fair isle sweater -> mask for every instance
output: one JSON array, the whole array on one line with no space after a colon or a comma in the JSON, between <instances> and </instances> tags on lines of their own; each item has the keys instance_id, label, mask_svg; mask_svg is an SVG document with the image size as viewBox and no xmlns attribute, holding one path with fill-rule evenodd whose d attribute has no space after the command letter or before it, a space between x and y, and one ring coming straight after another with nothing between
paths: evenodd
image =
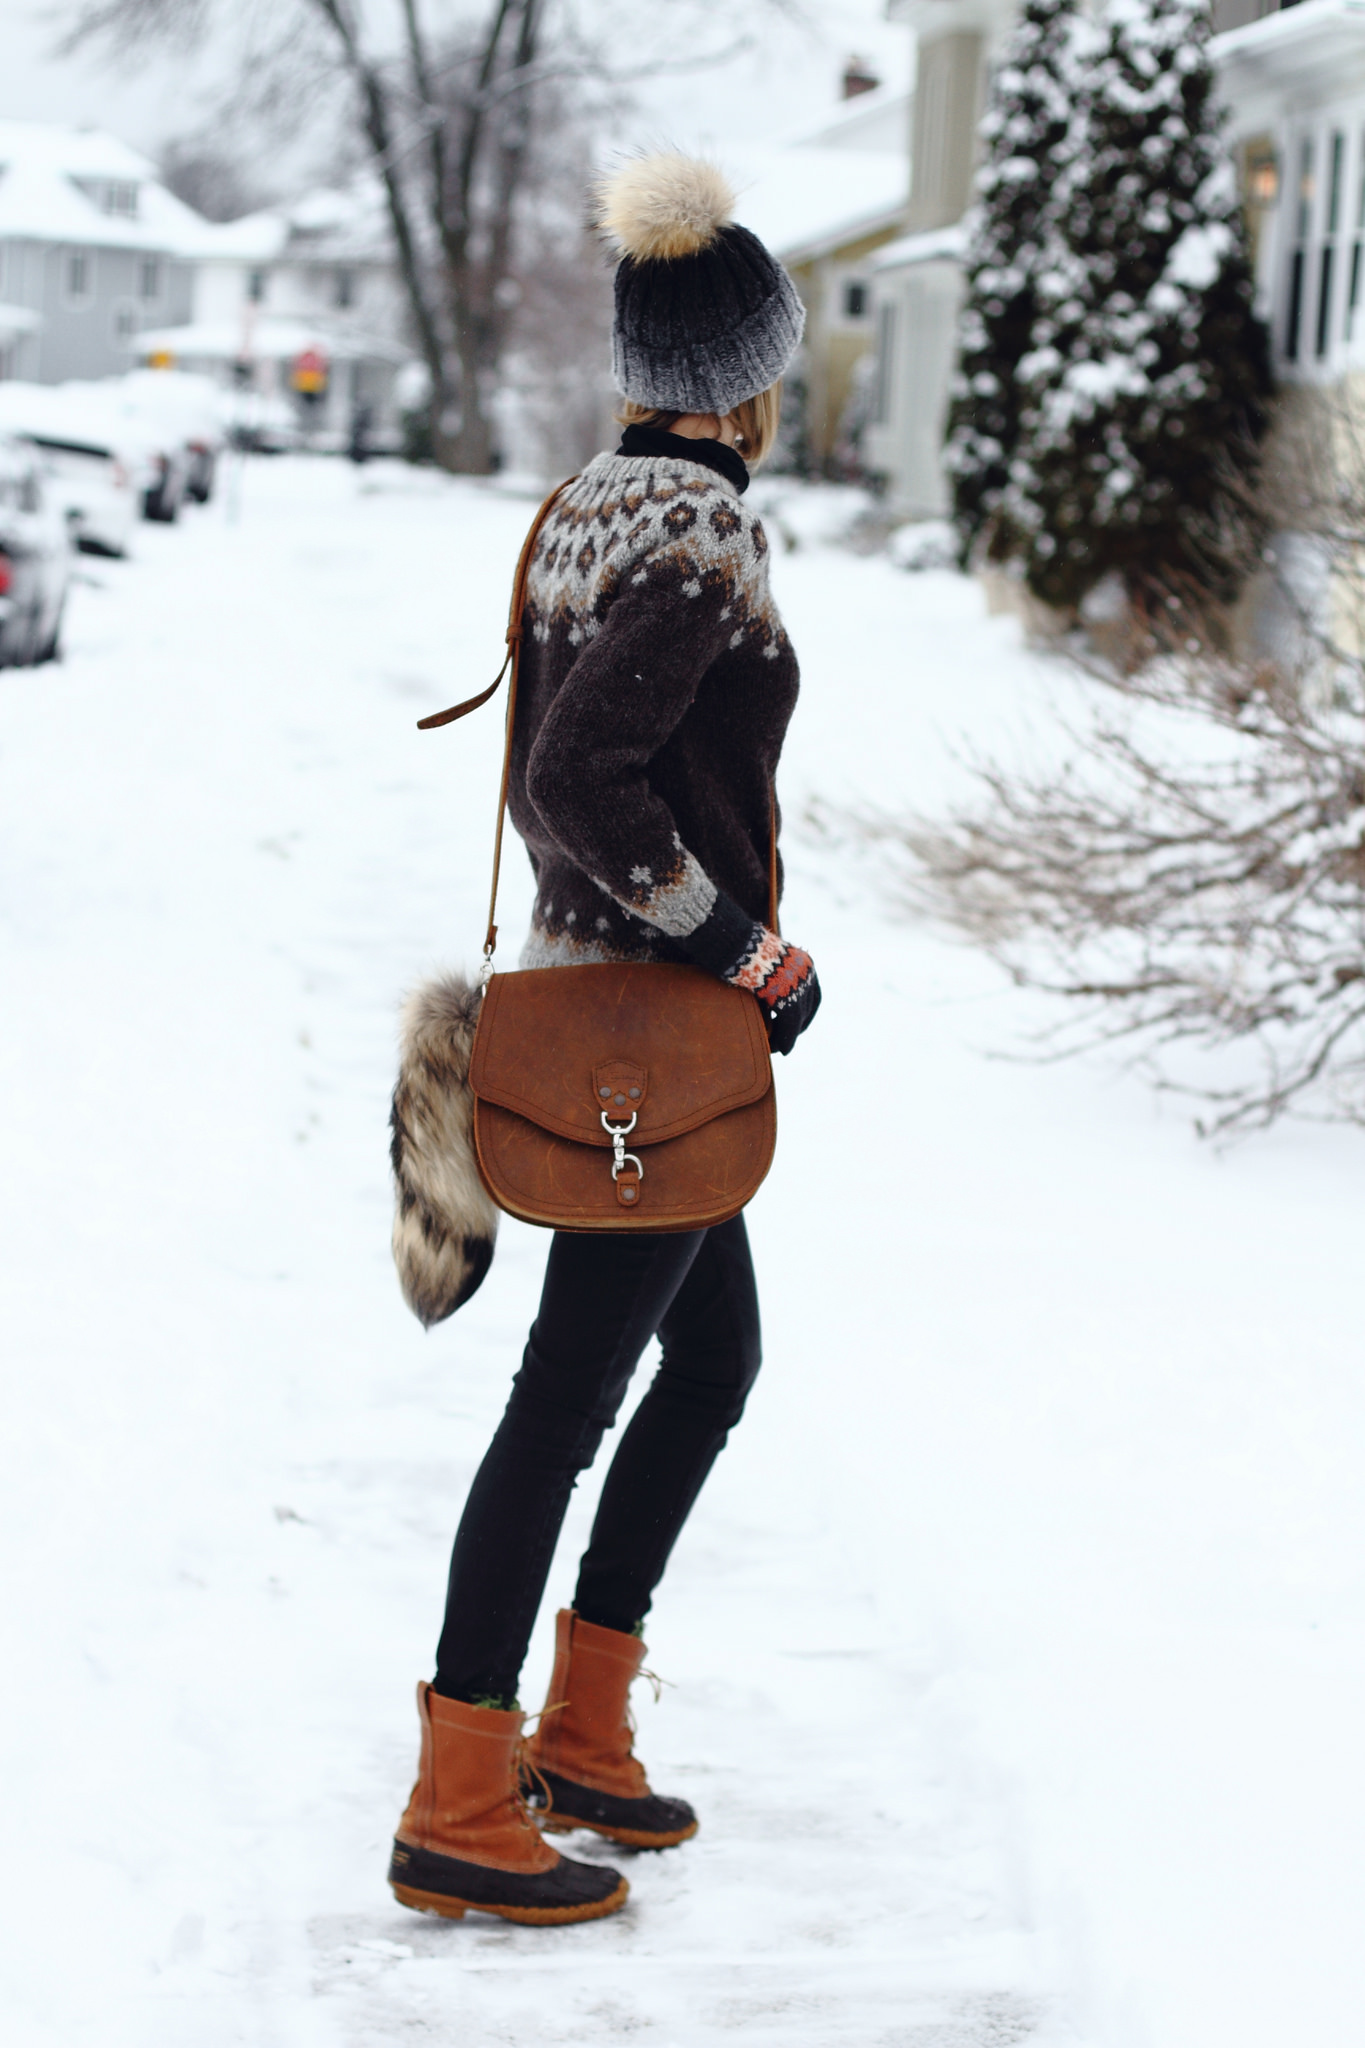
<instances>
[{"instance_id":1,"label":"fair isle sweater","mask_svg":"<svg viewBox=\"0 0 1365 2048\"><path fill-rule=\"evenodd\" d=\"M722 975L739 963L768 917L768 851L772 781L798 690L797 661L769 594L767 544L761 524L740 502L748 475L734 451L639 427L628 429L620 452L596 456L557 504L540 535L529 571L509 795L510 815L529 852L538 888L523 967L611 960L695 961Z\"/></svg>"}]
</instances>

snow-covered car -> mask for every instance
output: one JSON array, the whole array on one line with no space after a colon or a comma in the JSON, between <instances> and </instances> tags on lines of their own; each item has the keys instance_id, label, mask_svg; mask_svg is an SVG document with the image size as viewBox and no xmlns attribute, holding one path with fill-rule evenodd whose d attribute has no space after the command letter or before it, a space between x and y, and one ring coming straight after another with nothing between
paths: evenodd
<instances>
[{"instance_id":1,"label":"snow-covered car","mask_svg":"<svg viewBox=\"0 0 1365 2048\"><path fill-rule=\"evenodd\" d=\"M41 386L15 380L0 382L0 432L21 435L38 446L51 477L49 495L66 518L76 545L86 552L123 557L139 514L139 472L146 468L146 452L120 435L106 411L73 386Z\"/></svg>"},{"instance_id":2,"label":"snow-covered car","mask_svg":"<svg viewBox=\"0 0 1365 2048\"><path fill-rule=\"evenodd\" d=\"M145 520L174 523L188 494L192 460L180 423L168 417L165 408L149 406L125 376L103 380L69 383L59 388L77 403L86 407L91 417L101 421L111 440L126 451L134 488Z\"/></svg>"},{"instance_id":3,"label":"snow-covered car","mask_svg":"<svg viewBox=\"0 0 1365 2048\"><path fill-rule=\"evenodd\" d=\"M48 494L40 451L30 442L0 434L0 666L36 665L59 656L62 623L71 570L71 544L66 521Z\"/></svg>"},{"instance_id":4,"label":"snow-covered car","mask_svg":"<svg viewBox=\"0 0 1365 2048\"><path fill-rule=\"evenodd\" d=\"M169 442L179 442L185 457L184 495L197 503L207 503L212 496L218 457L225 443L222 394L209 378L175 370L142 368L116 380L124 396L147 423L159 426Z\"/></svg>"}]
</instances>

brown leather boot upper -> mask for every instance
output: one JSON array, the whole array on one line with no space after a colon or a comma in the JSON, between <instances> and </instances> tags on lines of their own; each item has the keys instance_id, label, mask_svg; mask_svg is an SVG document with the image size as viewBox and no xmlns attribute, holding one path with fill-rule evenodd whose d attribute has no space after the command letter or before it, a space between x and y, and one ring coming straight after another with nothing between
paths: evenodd
<instances>
[{"instance_id":1,"label":"brown leather boot upper","mask_svg":"<svg viewBox=\"0 0 1365 2048\"><path fill-rule=\"evenodd\" d=\"M416 1687L421 1730L420 1772L396 1834L400 1842L495 1869L529 1875L546 1871L562 1861L530 1819L518 1790L524 1716L520 1712L481 1708L440 1696L424 1681Z\"/></svg>"},{"instance_id":2,"label":"brown leather boot upper","mask_svg":"<svg viewBox=\"0 0 1365 2048\"><path fill-rule=\"evenodd\" d=\"M628 1712L628 1693L646 1652L641 1639L586 1622L570 1610L560 1610L556 1624L556 1654L546 1707L526 1753L534 1766L580 1785L627 1799L647 1797L650 1789L644 1769L632 1752L633 1733Z\"/></svg>"}]
</instances>

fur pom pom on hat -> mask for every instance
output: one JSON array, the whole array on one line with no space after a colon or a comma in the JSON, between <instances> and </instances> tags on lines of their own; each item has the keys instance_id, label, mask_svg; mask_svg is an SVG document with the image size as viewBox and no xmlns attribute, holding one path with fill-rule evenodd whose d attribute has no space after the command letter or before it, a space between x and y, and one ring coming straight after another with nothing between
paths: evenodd
<instances>
[{"instance_id":1,"label":"fur pom pom on hat","mask_svg":"<svg viewBox=\"0 0 1365 2048\"><path fill-rule=\"evenodd\" d=\"M621 392L641 405L683 413L724 413L778 381L798 348L804 327L804 308L790 276L751 232L731 221L735 195L717 166L673 152L632 159L598 182L597 217L602 230L621 257L616 271L612 366Z\"/></svg>"},{"instance_id":2,"label":"fur pom pom on hat","mask_svg":"<svg viewBox=\"0 0 1365 2048\"><path fill-rule=\"evenodd\" d=\"M620 254L638 261L673 260L697 254L712 244L720 230L730 222L735 202L734 193L718 166L678 154L662 154L630 160L600 183L600 225Z\"/></svg>"}]
</instances>

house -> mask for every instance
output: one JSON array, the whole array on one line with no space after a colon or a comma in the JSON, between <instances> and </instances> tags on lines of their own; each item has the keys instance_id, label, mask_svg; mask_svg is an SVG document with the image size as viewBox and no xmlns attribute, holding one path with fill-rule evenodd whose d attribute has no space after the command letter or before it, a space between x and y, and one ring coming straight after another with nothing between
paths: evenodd
<instances>
[{"instance_id":1,"label":"house","mask_svg":"<svg viewBox=\"0 0 1365 2048\"><path fill-rule=\"evenodd\" d=\"M735 218L756 233L790 270L808 312L803 361L792 377L803 379L805 456L813 468L824 471L832 465L854 393L857 366L870 352L873 336L870 260L877 249L904 229L909 191L910 94L879 85L853 63L844 74L844 101L824 122L770 149L726 148L740 174L741 191Z\"/></svg>"},{"instance_id":2,"label":"house","mask_svg":"<svg viewBox=\"0 0 1365 2048\"><path fill-rule=\"evenodd\" d=\"M102 131L0 119L0 374L44 383L108 376L130 368L137 336L144 327L185 318L191 302L194 260L205 223L162 185L148 159Z\"/></svg>"},{"instance_id":3,"label":"house","mask_svg":"<svg viewBox=\"0 0 1365 2048\"><path fill-rule=\"evenodd\" d=\"M413 355L406 341L407 311L397 275L381 195L366 180L344 189L314 192L290 207L270 209L205 229L195 270L192 301L181 323L149 329L138 338L141 358L211 374L224 383L250 384L269 397L293 395L321 440L344 438L358 406L366 406L377 437L392 440L397 434L395 376Z\"/></svg>"},{"instance_id":4,"label":"house","mask_svg":"<svg viewBox=\"0 0 1365 2048\"><path fill-rule=\"evenodd\" d=\"M910 517L939 517L948 507L949 495L942 463L942 442L963 282L964 218L970 201L980 123L992 66L1015 14L1014 0L888 0L888 16L906 22L917 34L917 64L911 118L910 187L904 234L875 251L870 262L870 306L877 338L876 373L870 420L863 442L864 466L883 481L891 508Z\"/></svg>"},{"instance_id":5,"label":"house","mask_svg":"<svg viewBox=\"0 0 1365 2048\"><path fill-rule=\"evenodd\" d=\"M1335 380L1365 358L1365 82L1365 0L1212 0L1213 54L1229 116L1228 137L1239 172L1256 267L1259 309L1270 329L1276 373L1286 381ZM913 166L906 234L873 251L869 263L878 342L873 417L863 442L867 466L882 477L892 507L910 517L940 516L950 503L941 452L963 279L964 217L969 204L979 122L992 69L1015 13L1014 0L888 0L888 12L918 35L918 59L912 120Z\"/></svg>"},{"instance_id":6,"label":"house","mask_svg":"<svg viewBox=\"0 0 1365 2048\"><path fill-rule=\"evenodd\" d=\"M1217 0L1213 46L1229 116L1229 134L1240 170L1255 259L1259 307L1269 326L1275 372L1282 381L1305 384L1336 382L1365 361L1365 0L1306 0L1284 9L1256 0Z\"/></svg>"}]
</instances>

